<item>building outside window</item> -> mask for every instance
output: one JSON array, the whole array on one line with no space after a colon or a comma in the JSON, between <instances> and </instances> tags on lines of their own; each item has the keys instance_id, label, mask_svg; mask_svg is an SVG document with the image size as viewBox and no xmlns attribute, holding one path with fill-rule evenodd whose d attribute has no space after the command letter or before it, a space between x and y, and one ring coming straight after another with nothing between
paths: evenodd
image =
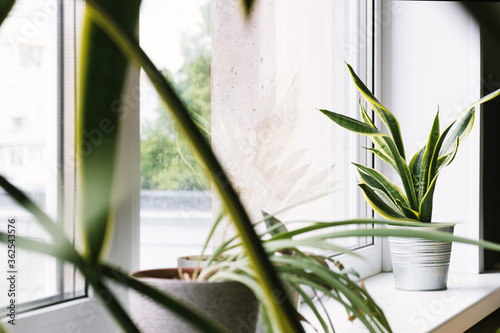
<instances>
[{"instance_id":1,"label":"building outside window","mask_svg":"<svg viewBox=\"0 0 500 333\"><path fill-rule=\"evenodd\" d=\"M41 2L25 1L17 1L11 13L0 29L0 107L2 111L0 115L0 171L3 176L20 188L52 218L62 225L68 232L68 236L72 237L73 223L67 220L63 221L64 197L61 191L72 192L69 182L64 182L65 178L60 158L64 145L72 144L61 140L61 133L65 130L60 107L62 92L59 88L58 66L61 60L58 55L60 45L58 19L55 12ZM16 300L20 312L60 302L67 299L84 296L85 292L83 281L76 283L77 278L73 268L60 262L52 257L18 249L14 269L5 260L1 268L17 271ZM6 231L8 220L15 220L16 235L28 237L35 240L48 241L49 237L33 216L13 201L2 188L0 192L0 208L1 230ZM7 293L2 292L0 296L1 312L5 314L8 301ZM7 279L1 279L0 289L8 290ZM3 253L7 253L6 244L1 244Z\"/></svg>"}]
</instances>

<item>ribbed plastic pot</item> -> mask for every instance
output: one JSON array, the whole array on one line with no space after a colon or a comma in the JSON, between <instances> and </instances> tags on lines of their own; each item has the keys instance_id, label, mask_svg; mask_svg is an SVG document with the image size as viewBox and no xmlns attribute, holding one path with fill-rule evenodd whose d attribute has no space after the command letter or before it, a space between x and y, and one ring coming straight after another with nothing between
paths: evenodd
<instances>
[{"instance_id":1,"label":"ribbed plastic pot","mask_svg":"<svg viewBox=\"0 0 500 333\"><path fill-rule=\"evenodd\" d=\"M133 273L133 277L166 293L205 313L211 318L226 327L231 332L255 332L256 323L259 311L258 302L251 290L243 284L231 281L223 282L191 282L179 280L178 268L141 271ZM136 292L131 292L130 297L131 312L134 320L142 333L179 332L188 333L198 333L203 332L171 311L165 309L143 295ZM185 271L190 269L182 269Z\"/></svg>"},{"instance_id":2,"label":"ribbed plastic pot","mask_svg":"<svg viewBox=\"0 0 500 333\"><path fill-rule=\"evenodd\" d=\"M421 238L399 237L389 237L390 249L396 289L407 291L429 291L446 290L452 242L445 242L425 239ZM432 223L434 226L417 226L413 227L397 226L386 226L390 229L413 229L431 231L437 231L453 233L455 224L447 223Z\"/></svg>"}]
</instances>

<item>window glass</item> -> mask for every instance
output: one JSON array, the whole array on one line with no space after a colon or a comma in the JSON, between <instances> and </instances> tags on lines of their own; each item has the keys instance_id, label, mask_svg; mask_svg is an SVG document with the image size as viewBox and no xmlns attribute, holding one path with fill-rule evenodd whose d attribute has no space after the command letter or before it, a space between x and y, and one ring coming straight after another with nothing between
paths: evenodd
<instances>
[{"instance_id":1,"label":"window glass","mask_svg":"<svg viewBox=\"0 0 500 333\"><path fill-rule=\"evenodd\" d=\"M355 171L350 162L371 163L369 155L359 147L366 144L363 139L336 126L316 109L326 108L356 117L359 105L357 93L343 61L350 62L363 79L371 79L371 39L368 32L370 14L365 1L287 1L259 0L250 19L245 21L242 7L229 0L207 0L173 3L157 0L144 0L141 9L140 38L142 47L175 86L222 162L254 222L262 218L262 210L272 213L325 194L330 194L312 202L287 210L278 216L284 221L311 220L337 220L372 215L358 191ZM189 149L176 130L175 126L144 75L141 75L141 268L175 266L177 257L199 253L211 222L212 212L218 212L218 200L192 158ZM355 248L372 243L371 237L338 240L345 246ZM217 233L214 239L216 244L232 232L227 223Z\"/></svg>"},{"instance_id":2,"label":"window glass","mask_svg":"<svg viewBox=\"0 0 500 333\"><path fill-rule=\"evenodd\" d=\"M21 189L43 210L54 220L60 220L62 178L61 173L62 168L59 159L63 145L60 137L62 129L59 113L60 106L58 102L61 93L58 89L58 22L56 6L44 6L41 2L18 1L0 30L0 173L10 181ZM0 304L3 310L14 298L18 311L64 300L68 295L75 296L84 294L81 282L77 291L73 267L64 266L54 258L21 249L16 245L15 251L8 252L6 244L0 244L0 251L2 271L16 279L0 279L0 289L4 291L15 289L14 293L1 292L0 297ZM15 236L22 236L41 241L50 241L50 237L31 214L14 202L3 189L0 189L0 231L15 231Z\"/></svg>"},{"instance_id":3,"label":"window glass","mask_svg":"<svg viewBox=\"0 0 500 333\"><path fill-rule=\"evenodd\" d=\"M200 253L204 241L209 229L212 217L212 196L210 183L195 160L188 144L180 135L166 107L159 99L145 75L141 73L141 247L140 259L142 268L176 266L176 257ZM211 37L210 2L206 0L179 2L171 2L160 0L146 0L142 2L140 21L140 35L141 45L174 86L205 135L206 139L210 141L211 125L211 70L210 57Z\"/></svg>"}]
</instances>

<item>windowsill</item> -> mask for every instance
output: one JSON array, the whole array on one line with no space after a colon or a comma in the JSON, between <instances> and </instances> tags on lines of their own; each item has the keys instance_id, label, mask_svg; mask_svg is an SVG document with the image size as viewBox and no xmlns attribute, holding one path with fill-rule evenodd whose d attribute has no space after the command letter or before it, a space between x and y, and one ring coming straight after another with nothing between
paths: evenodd
<instances>
[{"instance_id":1,"label":"windowsill","mask_svg":"<svg viewBox=\"0 0 500 333\"><path fill-rule=\"evenodd\" d=\"M425 332L463 332L500 307L500 273L487 273L474 275L458 274L450 274L448 281L448 290L431 292L408 292L396 290L394 286L393 273L381 273L365 280L366 288L375 301L383 310L394 332L402 333ZM352 322L348 321L345 309L336 302L330 301L325 304L332 319L336 332L367 332L359 320Z\"/></svg>"},{"instance_id":2,"label":"windowsill","mask_svg":"<svg viewBox=\"0 0 500 333\"><path fill-rule=\"evenodd\" d=\"M8 330L14 333L23 333L34 332L41 333L64 332L79 332L83 333L92 332L117 332L116 326L113 321L109 316L106 309L98 302L88 297L80 298L15 315L15 326L8 323L9 317L5 317L0 321Z\"/></svg>"}]
</instances>

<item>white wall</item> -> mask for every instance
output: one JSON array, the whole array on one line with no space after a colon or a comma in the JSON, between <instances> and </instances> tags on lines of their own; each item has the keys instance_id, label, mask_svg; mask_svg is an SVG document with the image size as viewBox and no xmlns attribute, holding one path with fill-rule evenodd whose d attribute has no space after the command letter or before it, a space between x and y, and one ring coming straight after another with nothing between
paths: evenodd
<instances>
[{"instance_id":1,"label":"white wall","mask_svg":"<svg viewBox=\"0 0 500 333\"><path fill-rule=\"evenodd\" d=\"M383 23L383 66L382 73L383 91L382 102L399 118L408 160L425 144L439 103L441 126L441 131L467 106L480 97L481 67L479 26L457 2L425 1L388 1L384 1L384 10L392 14ZM464 143L460 146L457 157L453 163L441 173L435 192L433 222L458 222L454 234L476 239L481 237L480 230L480 149L479 116L477 113L474 129ZM481 250L476 247L454 243L453 247L451 272L477 273L482 269Z\"/></svg>"}]
</instances>

